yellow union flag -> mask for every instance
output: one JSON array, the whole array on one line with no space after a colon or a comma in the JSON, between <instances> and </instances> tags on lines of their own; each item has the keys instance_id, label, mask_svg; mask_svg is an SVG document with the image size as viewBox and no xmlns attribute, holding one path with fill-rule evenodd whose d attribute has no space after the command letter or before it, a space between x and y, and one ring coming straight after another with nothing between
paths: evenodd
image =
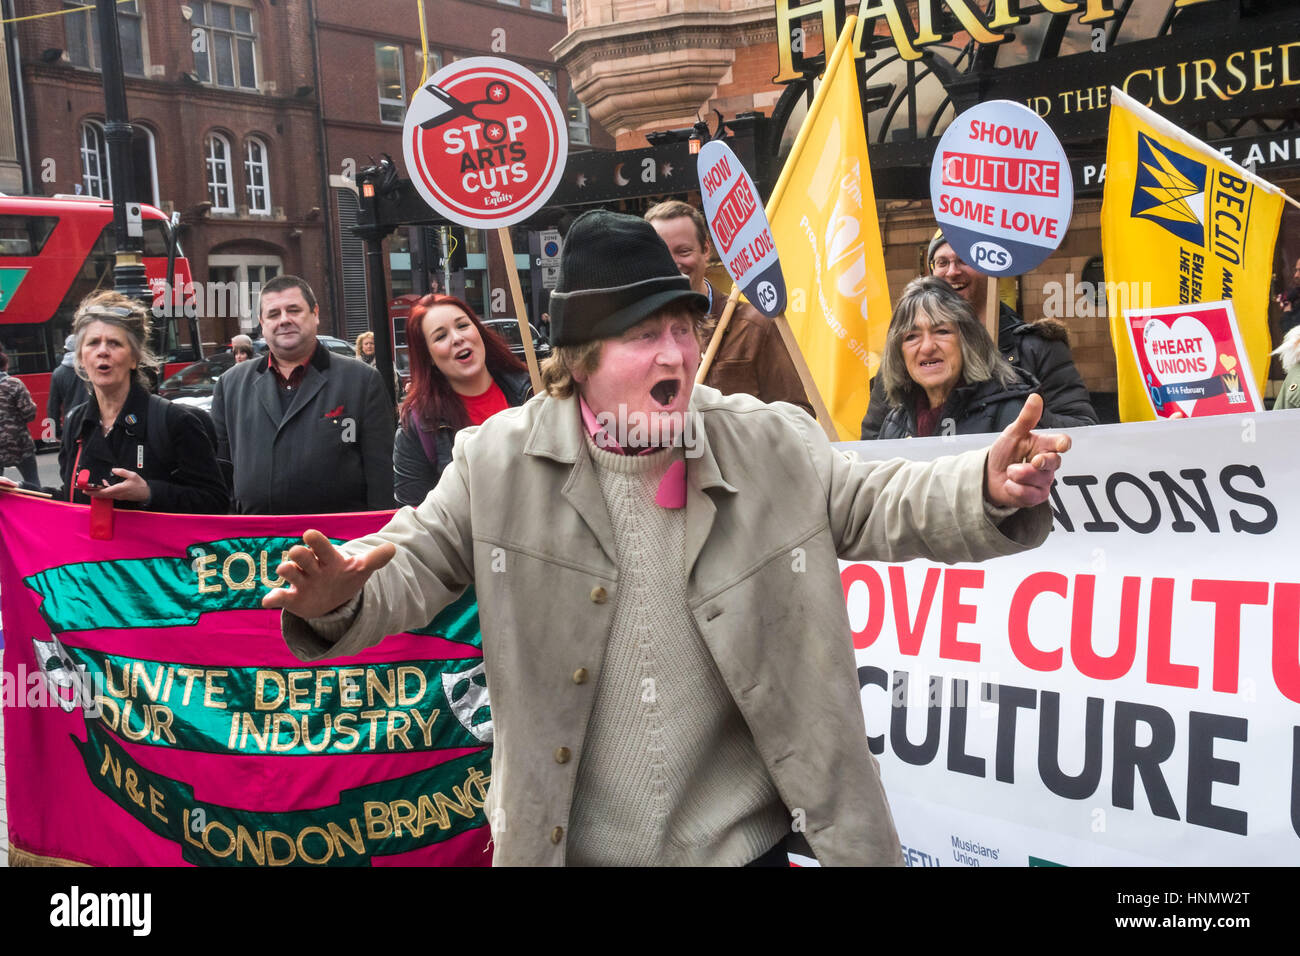
<instances>
[{"instance_id":1,"label":"yellow union flag","mask_svg":"<svg viewBox=\"0 0 1300 956\"><path fill-rule=\"evenodd\" d=\"M848 17L821 84L775 188L767 209L789 295L785 314L841 440L857 440L869 397L871 377L878 368L891 310L864 127L851 49L856 17Z\"/></svg>"},{"instance_id":2,"label":"yellow union flag","mask_svg":"<svg viewBox=\"0 0 1300 956\"><path fill-rule=\"evenodd\" d=\"M1269 365L1268 297L1274 247L1283 205L1282 193L1118 90L1112 89L1101 233L1111 337L1117 361L1119 411L1122 422L1149 420L1155 417L1131 347L1122 312L1124 308L1173 306L1231 299L1257 388L1262 394Z\"/></svg>"}]
</instances>

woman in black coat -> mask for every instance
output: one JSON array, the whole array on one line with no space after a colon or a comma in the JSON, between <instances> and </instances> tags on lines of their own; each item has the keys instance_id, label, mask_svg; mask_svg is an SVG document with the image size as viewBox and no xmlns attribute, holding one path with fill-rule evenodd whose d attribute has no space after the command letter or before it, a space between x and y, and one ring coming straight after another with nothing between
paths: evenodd
<instances>
[{"instance_id":1,"label":"woman in black coat","mask_svg":"<svg viewBox=\"0 0 1300 956\"><path fill-rule=\"evenodd\" d=\"M1040 390L1037 382L1027 371L1013 367L1006 361L966 301L941 279L927 277L914 280L905 288L891 320L879 374L890 406L877 438L882 439L999 432L1015 420L1029 395ZM1046 410L1040 421L1040 427L1062 427Z\"/></svg>"},{"instance_id":2,"label":"woman in black coat","mask_svg":"<svg viewBox=\"0 0 1300 956\"><path fill-rule=\"evenodd\" d=\"M398 505L419 506L435 485L450 460L455 433L467 426L480 424L497 411L523 404L532 394L528 371L500 337L485 328L469 306L453 296L432 294L424 296L412 309L407 328L411 381L400 407L400 424L394 441L394 497Z\"/></svg>"},{"instance_id":3,"label":"woman in black coat","mask_svg":"<svg viewBox=\"0 0 1300 956\"><path fill-rule=\"evenodd\" d=\"M158 364L148 348L149 314L140 303L114 292L97 292L82 302L76 314L73 328L76 373L90 384L91 399L70 412L66 418L59 460L62 485L57 498L86 504L93 498L112 499L120 507L171 513L216 514L228 511L228 492L209 429L199 411L176 405L146 392L143 367Z\"/></svg>"}]
</instances>

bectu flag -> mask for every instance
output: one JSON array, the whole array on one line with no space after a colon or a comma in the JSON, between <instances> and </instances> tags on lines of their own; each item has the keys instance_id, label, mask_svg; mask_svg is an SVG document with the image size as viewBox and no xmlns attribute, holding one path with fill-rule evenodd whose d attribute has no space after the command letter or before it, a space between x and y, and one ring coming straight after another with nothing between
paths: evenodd
<instances>
[{"instance_id":1,"label":"bectu flag","mask_svg":"<svg viewBox=\"0 0 1300 956\"><path fill-rule=\"evenodd\" d=\"M852 54L852 39L857 17L848 17L820 86L769 202L768 217L781 257L788 298L785 314L841 439L857 439L869 398L871 378L878 369L891 315L891 309L861 106Z\"/></svg>"},{"instance_id":2,"label":"bectu flag","mask_svg":"<svg viewBox=\"0 0 1300 956\"><path fill-rule=\"evenodd\" d=\"M1267 318L1272 260L1283 204L1283 193L1121 92L1112 88L1106 175L1101 221L1101 232L1111 336L1117 362L1119 409L1122 422L1148 420L1154 417L1143 380L1128 342L1123 310L1232 300L1244 346L1259 390L1263 392L1271 347Z\"/></svg>"}]
</instances>

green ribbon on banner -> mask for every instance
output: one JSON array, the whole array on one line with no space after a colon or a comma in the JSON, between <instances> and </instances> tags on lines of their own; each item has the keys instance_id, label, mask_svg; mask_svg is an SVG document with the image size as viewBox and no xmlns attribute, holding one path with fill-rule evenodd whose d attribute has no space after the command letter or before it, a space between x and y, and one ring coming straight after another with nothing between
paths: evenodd
<instances>
[{"instance_id":1,"label":"green ribbon on banner","mask_svg":"<svg viewBox=\"0 0 1300 956\"><path fill-rule=\"evenodd\" d=\"M95 688L100 721L116 735L137 744L213 753L305 755L310 754L399 753L482 746L491 741L490 714L481 659L428 660L291 668L219 666L169 663L108 654L64 644L67 654Z\"/></svg>"},{"instance_id":2,"label":"green ribbon on banner","mask_svg":"<svg viewBox=\"0 0 1300 956\"><path fill-rule=\"evenodd\" d=\"M178 844L187 863L217 866L368 866L372 857L393 855L427 847L486 824L483 808L490 779L488 751L471 753L416 773L343 791L337 804L282 813L244 810L195 799L192 786L143 768L108 734L89 721L85 744L72 738L96 787L151 831Z\"/></svg>"},{"instance_id":3,"label":"green ribbon on banner","mask_svg":"<svg viewBox=\"0 0 1300 956\"><path fill-rule=\"evenodd\" d=\"M161 557L74 563L51 568L25 578L24 583L43 598L39 609L53 633L109 628L134 629L194 626L204 613L234 610L259 610L265 591L285 584L274 572L288 550L302 541L293 537L239 537L189 545L183 557ZM434 635L473 646L480 646L475 592L471 588L417 633Z\"/></svg>"}]
</instances>

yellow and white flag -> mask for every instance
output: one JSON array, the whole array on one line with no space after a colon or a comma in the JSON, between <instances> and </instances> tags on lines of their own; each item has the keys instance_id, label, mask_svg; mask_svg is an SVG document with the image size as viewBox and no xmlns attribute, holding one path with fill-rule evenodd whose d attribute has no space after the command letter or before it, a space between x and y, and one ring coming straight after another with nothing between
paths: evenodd
<instances>
[{"instance_id":1,"label":"yellow and white flag","mask_svg":"<svg viewBox=\"0 0 1300 956\"><path fill-rule=\"evenodd\" d=\"M1126 95L1112 87L1101 235L1112 344L1116 355L1120 419L1125 422L1153 419L1154 415L1122 315L1123 308L1150 308L1232 300L1246 354L1259 391L1263 393L1271 346L1267 316L1273 255L1284 200L1282 191L1249 172Z\"/></svg>"},{"instance_id":2,"label":"yellow and white flag","mask_svg":"<svg viewBox=\"0 0 1300 956\"><path fill-rule=\"evenodd\" d=\"M777 244L789 297L785 314L841 440L857 440L869 397L870 379L878 369L891 314L884 260L851 43L857 18L848 17L821 83L767 206L770 227Z\"/></svg>"}]
</instances>

